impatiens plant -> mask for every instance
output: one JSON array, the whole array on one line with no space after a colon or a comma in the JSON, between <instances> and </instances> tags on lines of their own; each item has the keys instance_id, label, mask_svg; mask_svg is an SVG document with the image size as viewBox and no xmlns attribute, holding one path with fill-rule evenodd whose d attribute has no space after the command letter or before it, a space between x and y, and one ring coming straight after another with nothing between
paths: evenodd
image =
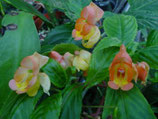
<instances>
[{"instance_id":1,"label":"impatiens plant","mask_svg":"<svg viewBox=\"0 0 158 119\"><path fill-rule=\"evenodd\" d=\"M0 1L0 119L101 119L156 119L158 112L158 87L158 11L158 0L92 0L8 0Z\"/></svg>"}]
</instances>

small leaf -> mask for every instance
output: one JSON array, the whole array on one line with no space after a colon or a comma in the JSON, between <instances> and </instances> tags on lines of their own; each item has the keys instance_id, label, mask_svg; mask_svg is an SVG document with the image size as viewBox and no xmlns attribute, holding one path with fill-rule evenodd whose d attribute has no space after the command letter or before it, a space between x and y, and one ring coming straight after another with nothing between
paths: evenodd
<instances>
[{"instance_id":1,"label":"small leaf","mask_svg":"<svg viewBox=\"0 0 158 119\"><path fill-rule=\"evenodd\" d=\"M67 52L72 53L70 54L74 54L75 51L78 51L82 49L77 46L73 44L60 43L62 44L58 44L55 46L53 46L55 47L51 50L56 51L60 54L63 55Z\"/></svg>"},{"instance_id":2,"label":"small leaf","mask_svg":"<svg viewBox=\"0 0 158 119\"><path fill-rule=\"evenodd\" d=\"M67 80L67 75L65 71L61 66L59 63L52 59L49 59L48 63L41 69L49 76L51 82L56 86L60 88L64 87L66 85L68 78Z\"/></svg>"},{"instance_id":3,"label":"small leaf","mask_svg":"<svg viewBox=\"0 0 158 119\"><path fill-rule=\"evenodd\" d=\"M135 37L137 33L137 23L135 18L131 16L123 15L115 15L110 17L109 17L105 19L103 24L105 32L106 33L108 37L115 37L122 41L123 42L121 43L126 45L134 41Z\"/></svg>"}]
</instances>

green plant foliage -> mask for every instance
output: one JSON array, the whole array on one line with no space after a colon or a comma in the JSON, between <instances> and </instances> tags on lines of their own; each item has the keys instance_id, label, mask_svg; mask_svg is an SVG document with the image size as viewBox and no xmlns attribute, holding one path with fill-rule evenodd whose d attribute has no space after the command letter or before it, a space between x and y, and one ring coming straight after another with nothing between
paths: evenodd
<instances>
[{"instance_id":1,"label":"green plant foliage","mask_svg":"<svg viewBox=\"0 0 158 119\"><path fill-rule=\"evenodd\" d=\"M42 41L42 47L41 51L42 53L51 51L56 44L63 43L70 43L79 44L80 42L79 40L79 43L72 38L72 32L73 28L72 25L68 24L64 24L66 25L61 25L56 27L52 30L50 31L48 35L44 41L43 43Z\"/></svg>"},{"instance_id":2,"label":"green plant foliage","mask_svg":"<svg viewBox=\"0 0 158 119\"><path fill-rule=\"evenodd\" d=\"M149 46L151 46L158 45L158 31L154 30L152 30L149 34L148 36L146 45Z\"/></svg>"},{"instance_id":3,"label":"green plant foliage","mask_svg":"<svg viewBox=\"0 0 158 119\"><path fill-rule=\"evenodd\" d=\"M38 11L32 6L29 4L25 2L23 1L25 0L5 0L7 1L12 5L19 9L24 11L27 12L31 13L38 16L39 17L46 22L50 24L52 23L42 14Z\"/></svg>"},{"instance_id":4,"label":"green plant foliage","mask_svg":"<svg viewBox=\"0 0 158 119\"><path fill-rule=\"evenodd\" d=\"M108 68L110 65L116 53L118 52L119 48L117 47L108 47L110 48L105 48L105 49L94 52L93 52L91 61L90 62L89 70L88 71L88 75L87 79L85 83L87 86L87 88L91 87L99 83L104 80L108 77Z\"/></svg>"},{"instance_id":5,"label":"green plant foliage","mask_svg":"<svg viewBox=\"0 0 158 119\"><path fill-rule=\"evenodd\" d=\"M137 33L137 23L135 18L131 16L123 15L115 15L110 17L109 17L104 20L104 22L103 26L106 33L108 37L115 37L122 41L123 42L121 43L126 45L134 41L135 37Z\"/></svg>"},{"instance_id":6,"label":"green plant foliage","mask_svg":"<svg viewBox=\"0 0 158 119\"><path fill-rule=\"evenodd\" d=\"M121 41L116 38L110 37L105 37L107 38L103 38L96 47L95 46L94 52L96 52L100 50L102 50L106 48L108 48L114 46L121 46L122 45Z\"/></svg>"},{"instance_id":7,"label":"green plant foliage","mask_svg":"<svg viewBox=\"0 0 158 119\"><path fill-rule=\"evenodd\" d=\"M56 86L60 88L64 87L66 85L67 81L68 81L66 72L61 66L59 63L52 59L49 59L48 63L44 66L42 70L49 76L51 82Z\"/></svg>"},{"instance_id":8,"label":"green plant foliage","mask_svg":"<svg viewBox=\"0 0 158 119\"><path fill-rule=\"evenodd\" d=\"M63 10L64 13L65 11L65 13L71 20L75 20L79 18L80 16L81 11L85 6L90 5L88 4L92 1L90 0L85 0L87 1L79 0L59 0L61 1L53 0L46 0L48 1L44 0L37 0L43 3L51 13L55 8L57 8Z\"/></svg>"},{"instance_id":9,"label":"green plant foliage","mask_svg":"<svg viewBox=\"0 0 158 119\"><path fill-rule=\"evenodd\" d=\"M0 96L0 107L2 106L2 102L3 104L5 99L6 100L11 91L11 90L8 85L10 79L11 80L12 79L16 70L19 66L20 63L23 58L29 55L32 55L35 51L39 51L40 49L40 44L38 35L35 27L34 22L32 18L32 15L24 12L20 12L19 15L15 16L7 15L3 18L2 25L5 26L9 25L10 24L15 24L17 27L17 29L13 30L7 30L4 35L0 40L0 64L0 81L1 79L0 88L1 91Z\"/></svg>"},{"instance_id":10,"label":"green plant foliage","mask_svg":"<svg viewBox=\"0 0 158 119\"><path fill-rule=\"evenodd\" d=\"M139 51L133 56L135 61L144 61L148 63L151 68L153 68L158 69L158 59L157 61L158 57L158 46L149 46L151 47L142 48L144 49L139 49Z\"/></svg>"},{"instance_id":11,"label":"green plant foliage","mask_svg":"<svg viewBox=\"0 0 158 119\"><path fill-rule=\"evenodd\" d=\"M41 96L42 94L40 90L37 95L34 97L28 97L26 94L25 97L18 105L18 100L14 106L14 108L12 108L12 114L11 119L29 119L31 114L35 108L35 107L37 103L37 102Z\"/></svg>"},{"instance_id":12,"label":"green plant foliage","mask_svg":"<svg viewBox=\"0 0 158 119\"><path fill-rule=\"evenodd\" d=\"M126 91L117 90L117 91L110 88L107 89L105 101L103 114L102 117L104 119L106 119L109 115L113 115L113 118L116 119L156 119L156 118L153 113L150 106L146 100L137 87L135 87L131 90L126 92Z\"/></svg>"},{"instance_id":13,"label":"green plant foliage","mask_svg":"<svg viewBox=\"0 0 158 119\"><path fill-rule=\"evenodd\" d=\"M33 112L31 115L31 118L29 119L53 119L51 118L55 119L59 119L60 111L61 111L62 97L60 93L58 94L54 94L43 101L38 106Z\"/></svg>"},{"instance_id":14,"label":"green plant foliage","mask_svg":"<svg viewBox=\"0 0 158 119\"><path fill-rule=\"evenodd\" d=\"M80 119L81 110L82 106L82 94L83 86L81 85L76 84L72 85L66 88L63 93L64 95L63 94L62 110L60 119Z\"/></svg>"},{"instance_id":15,"label":"green plant foliage","mask_svg":"<svg viewBox=\"0 0 158 119\"><path fill-rule=\"evenodd\" d=\"M158 4L158 1L156 0L128 0L129 4L130 4L130 8L128 12L127 13L127 14L135 16L140 27L141 28L147 28L145 27L152 29L158 29L158 6L157 8Z\"/></svg>"},{"instance_id":16,"label":"green plant foliage","mask_svg":"<svg viewBox=\"0 0 158 119\"><path fill-rule=\"evenodd\" d=\"M54 47L52 50L57 52L61 54L62 55L63 55L67 52L72 53L70 54L74 54L75 51L78 51L82 49L77 46L73 44L63 43L60 44L58 44L55 46Z\"/></svg>"}]
</instances>

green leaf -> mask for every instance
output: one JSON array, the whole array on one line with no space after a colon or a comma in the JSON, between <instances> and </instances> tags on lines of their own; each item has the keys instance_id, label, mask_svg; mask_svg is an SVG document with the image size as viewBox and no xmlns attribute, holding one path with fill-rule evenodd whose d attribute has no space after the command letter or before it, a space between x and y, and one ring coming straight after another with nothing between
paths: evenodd
<instances>
[{"instance_id":1,"label":"green leaf","mask_svg":"<svg viewBox=\"0 0 158 119\"><path fill-rule=\"evenodd\" d=\"M107 11L105 11L103 17L103 18L107 19L106 18L116 15L117 14Z\"/></svg>"},{"instance_id":2,"label":"green leaf","mask_svg":"<svg viewBox=\"0 0 158 119\"><path fill-rule=\"evenodd\" d=\"M91 0L85 0L87 1L79 0L57 0L59 1L55 0L46 0L48 1L44 0L37 0L43 3L50 12L57 8L58 9L64 10L62 11L66 13L65 14L72 20L75 20L79 18L80 16L81 10L86 6L90 4Z\"/></svg>"},{"instance_id":3,"label":"green leaf","mask_svg":"<svg viewBox=\"0 0 158 119\"><path fill-rule=\"evenodd\" d=\"M110 17L109 17L105 19L103 24L104 28L105 31L108 37L115 37L122 41L123 42L121 43L126 45L134 41L135 37L137 33L137 23L135 18L131 16L123 15L115 15Z\"/></svg>"},{"instance_id":4,"label":"green leaf","mask_svg":"<svg viewBox=\"0 0 158 119\"><path fill-rule=\"evenodd\" d=\"M49 59L48 63L41 69L49 76L51 82L56 86L60 88L64 87L66 85L67 81L68 81L66 72L65 71L61 66L59 63L52 59Z\"/></svg>"},{"instance_id":5,"label":"green leaf","mask_svg":"<svg viewBox=\"0 0 158 119\"><path fill-rule=\"evenodd\" d=\"M146 45L149 46L151 46L158 45L158 31L154 30L152 30L149 34L148 36Z\"/></svg>"},{"instance_id":6,"label":"green leaf","mask_svg":"<svg viewBox=\"0 0 158 119\"><path fill-rule=\"evenodd\" d=\"M152 110L150 106L146 100L137 87L135 87L131 90L130 91L114 90L108 87L106 94L105 102L104 106L104 110L103 113L102 118L105 119L110 115L113 115L113 118L116 119L156 119Z\"/></svg>"},{"instance_id":7,"label":"green leaf","mask_svg":"<svg viewBox=\"0 0 158 119\"><path fill-rule=\"evenodd\" d=\"M32 55L35 51L39 51L40 49L40 43L38 35L34 22L32 18L32 15L24 12L20 12L19 15L15 16L6 15L3 19L2 24L4 26L6 26L10 24L13 24L17 26L17 29L13 30L7 30L2 38L0 38L0 62L0 82L1 80L0 87L1 92L0 95L0 107L2 107L2 103L6 100L11 91L11 90L8 85L10 79L11 80L12 79L16 70L19 66L20 63L23 58L29 55Z\"/></svg>"},{"instance_id":8,"label":"green leaf","mask_svg":"<svg viewBox=\"0 0 158 119\"><path fill-rule=\"evenodd\" d=\"M51 50L56 51L60 54L63 55L67 52L71 52L69 53L74 54L75 51L78 51L82 49L77 46L73 44L63 43L60 44L58 44L55 46L53 46L55 47Z\"/></svg>"},{"instance_id":9,"label":"green leaf","mask_svg":"<svg viewBox=\"0 0 158 119\"><path fill-rule=\"evenodd\" d=\"M59 119L80 119L81 110L82 106L82 94L83 86L81 85L77 85L75 84L71 86L66 88L66 89L63 94L64 94L63 99L63 103L62 107L61 118Z\"/></svg>"},{"instance_id":10,"label":"green leaf","mask_svg":"<svg viewBox=\"0 0 158 119\"><path fill-rule=\"evenodd\" d=\"M88 72L88 76L85 83L87 86L87 88L91 87L99 83L107 78L108 74L108 68L110 65L114 57L119 50L119 48L117 47L108 47L110 48L105 48L105 49L94 52L93 51L92 57L90 63L90 64ZM99 43L99 44L97 45L103 45ZM96 48L99 47L99 46L96 47Z\"/></svg>"},{"instance_id":11,"label":"green leaf","mask_svg":"<svg viewBox=\"0 0 158 119\"><path fill-rule=\"evenodd\" d=\"M53 119L51 118L55 119L59 119L60 111L61 111L62 97L60 93L58 94L54 94L43 101L41 102L43 103L39 104L32 114L31 117L31 119Z\"/></svg>"},{"instance_id":12,"label":"green leaf","mask_svg":"<svg viewBox=\"0 0 158 119\"><path fill-rule=\"evenodd\" d=\"M114 46L121 46L121 41L116 38L111 37L107 37L103 39L102 39L94 50L94 52L105 49L106 48L108 48Z\"/></svg>"},{"instance_id":13,"label":"green leaf","mask_svg":"<svg viewBox=\"0 0 158 119\"><path fill-rule=\"evenodd\" d=\"M141 61L139 62L143 61L147 62L151 68L153 68L158 69L158 46L150 46L152 47L148 47L141 49L139 49L137 53L133 55L133 59L136 61Z\"/></svg>"},{"instance_id":14,"label":"green leaf","mask_svg":"<svg viewBox=\"0 0 158 119\"><path fill-rule=\"evenodd\" d=\"M44 41L43 43L42 41L42 48L41 52L44 53L44 52L48 52L52 51L53 47L57 44L62 43L71 43L76 44L80 43L81 45L81 42L80 41L76 42L78 41L74 41L73 37L72 39L72 34L73 26L70 24L67 24L59 26L55 27L52 31L50 31L48 35Z\"/></svg>"},{"instance_id":15,"label":"green leaf","mask_svg":"<svg viewBox=\"0 0 158 119\"><path fill-rule=\"evenodd\" d=\"M85 0L87 1L79 0L66 0L68 1L66 5L66 9L67 9L66 15L71 19L74 19L75 20L79 18L82 10L84 7L90 4L91 0Z\"/></svg>"},{"instance_id":16,"label":"green leaf","mask_svg":"<svg viewBox=\"0 0 158 119\"><path fill-rule=\"evenodd\" d=\"M13 107L11 114L12 112L12 116L11 119L29 119L31 114L35 108L36 105L38 101L42 94L40 90L37 95L34 97L28 97L28 95L26 95L24 99L23 99L18 105L16 101L16 104L14 105L14 109Z\"/></svg>"},{"instance_id":17,"label":"green leaf","mask_svg":"<svg viewBox=\"0 0 158 119\"><path fill-rule=\"evenodd\" d=\"M46 22L50 24L52 24L44 15L37 10L31 5L25 2L23 1L25 0L8 0L10 4L21 10L23 10L23 11L31 13L39 17Z\"/></svg>"},{"instance_id":18,"label":"green leaf","mask_svg":"<svg viewBox=\"0 0 158 119\"><path fill-rule=\"evenodd\" d=\"M158 30L158 6L157 8L158 4L158 1L156 0L128 0L130 5L130 8L128 12L127 13L127 14L135 16L139 25L140 28L147 28L145 27L152 29L156 29Z\"/></svg>"}]
</instances>

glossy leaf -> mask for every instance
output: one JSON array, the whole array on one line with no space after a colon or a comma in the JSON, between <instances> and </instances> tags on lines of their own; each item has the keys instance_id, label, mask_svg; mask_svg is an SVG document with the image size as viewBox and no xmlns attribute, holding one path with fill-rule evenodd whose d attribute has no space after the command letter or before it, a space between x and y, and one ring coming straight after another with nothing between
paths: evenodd
<instances>
[{"instance_id":1,"label":"glossy leaf","mask_svg":"<svg viewBox=\"0 0 158 119\"><path fill-rule=\"evenodd\" d=\"M115 37L122 41L123 42L121 43L126 45L134 41L135 37L137 33L137 23L135 18L131 16L123 15L116 15L109 17L104 20L104 24L103 24L105 32L106 33L108 37Z\"/></svg>"},{"instance_id":2,"label":"glossy leaf","mask_svg":"<svg viewBox=\"0 0 158 119\"><path fill-rule=\"evenodd\" d=\"M81 110L82 106L82 94L83 86L81 85L77 85L75 84L71 86L66 88L66 90L64 92L63 99L61 117L60 119L80 119Z\"/></svg>"},{"instance_id":3,"label":"glossy leaf","mask_svg":"<svg viewBox=\"0 0 158 119\"><path fill-rule=\"evenodd\" d=\"M156 0L128 0L129 4L130 4L130 8L128 12L127 13L127 14L135 16L140 27L140 28L144 28L148 27L146 28L156 29L158 30L158 6L157 8L158 4L158 1Z\"/></svg>"},{"instance_id":4,"label":"glossy leaf","mask_svg":"<svg viewBox=\"0 0 158 119\"><path fill-rule=\"evenodd\" d=\"M30 119L53 119L51 118L55 119L59 119L60 111L61 111L62 97L60 93L58 94L54 94L51 96L47 98L39 104L32 114Z\"/></svg>"},{"instance_id":5,"label":"glossy leaf","mask_svg":"<svg viewBox=\"0 0 158 119\"><path fill-rule=\"evenodd\" d=\"M158 31L154 30L152 30L149 34L149 36L148 36L146 45L149 46L151 46L158 45Z\"/></svg>"},{"instance_id":6,"label":"glossy leaf","mask_svg":"<svg viewBox=\"0 0 158 119\"><path fill-rule=\"evenodd\" d=\"M23 58L29 55L32 55L35 51L39 51L40 49L40 44L38 35L34 22L32 18L32 15L24 12L20 12L19 15L15 16L7 15L3 18L2 24L3 26L7 26L8 24L12 24L17 26L17 29L11 30L7 30L4 35L0 40L0 64L0 82L1 80L0 87L1 92L0 95L0 108L2 105L2 103L4 103L11 91L11 90L8 85L10 79L11 81L12 77L13 79L14 73L19 66L20 63Z\"/></svg>"},{"instance_id":7,"label":"glossy leaf","mask_svg":"<svg viewBox=\"0 0 158 119\"><path fill-rule=\"evenodd\" d=\"M107 89L103 113L102 118L105 119L110 115L112 115L114 119L156 119L152 110L150 106L146 100L137 87L135 87L131 90L130 91L114 90L108 87Z\"/></svg>"},{"instance_id":8,"label":"glossy leaf","mask_svg":"<svg viewBox=\"0 0 158 119\"><path fill-rule=\"evenodd\" d=\"M52 59L49 59L48 63L41 69L49 76L51 82L56 86L60 88L64 87L66 85L67 81L68 81L66 72L65 71L61 66L59 63Z\"/></svg>"}]
</instances>

